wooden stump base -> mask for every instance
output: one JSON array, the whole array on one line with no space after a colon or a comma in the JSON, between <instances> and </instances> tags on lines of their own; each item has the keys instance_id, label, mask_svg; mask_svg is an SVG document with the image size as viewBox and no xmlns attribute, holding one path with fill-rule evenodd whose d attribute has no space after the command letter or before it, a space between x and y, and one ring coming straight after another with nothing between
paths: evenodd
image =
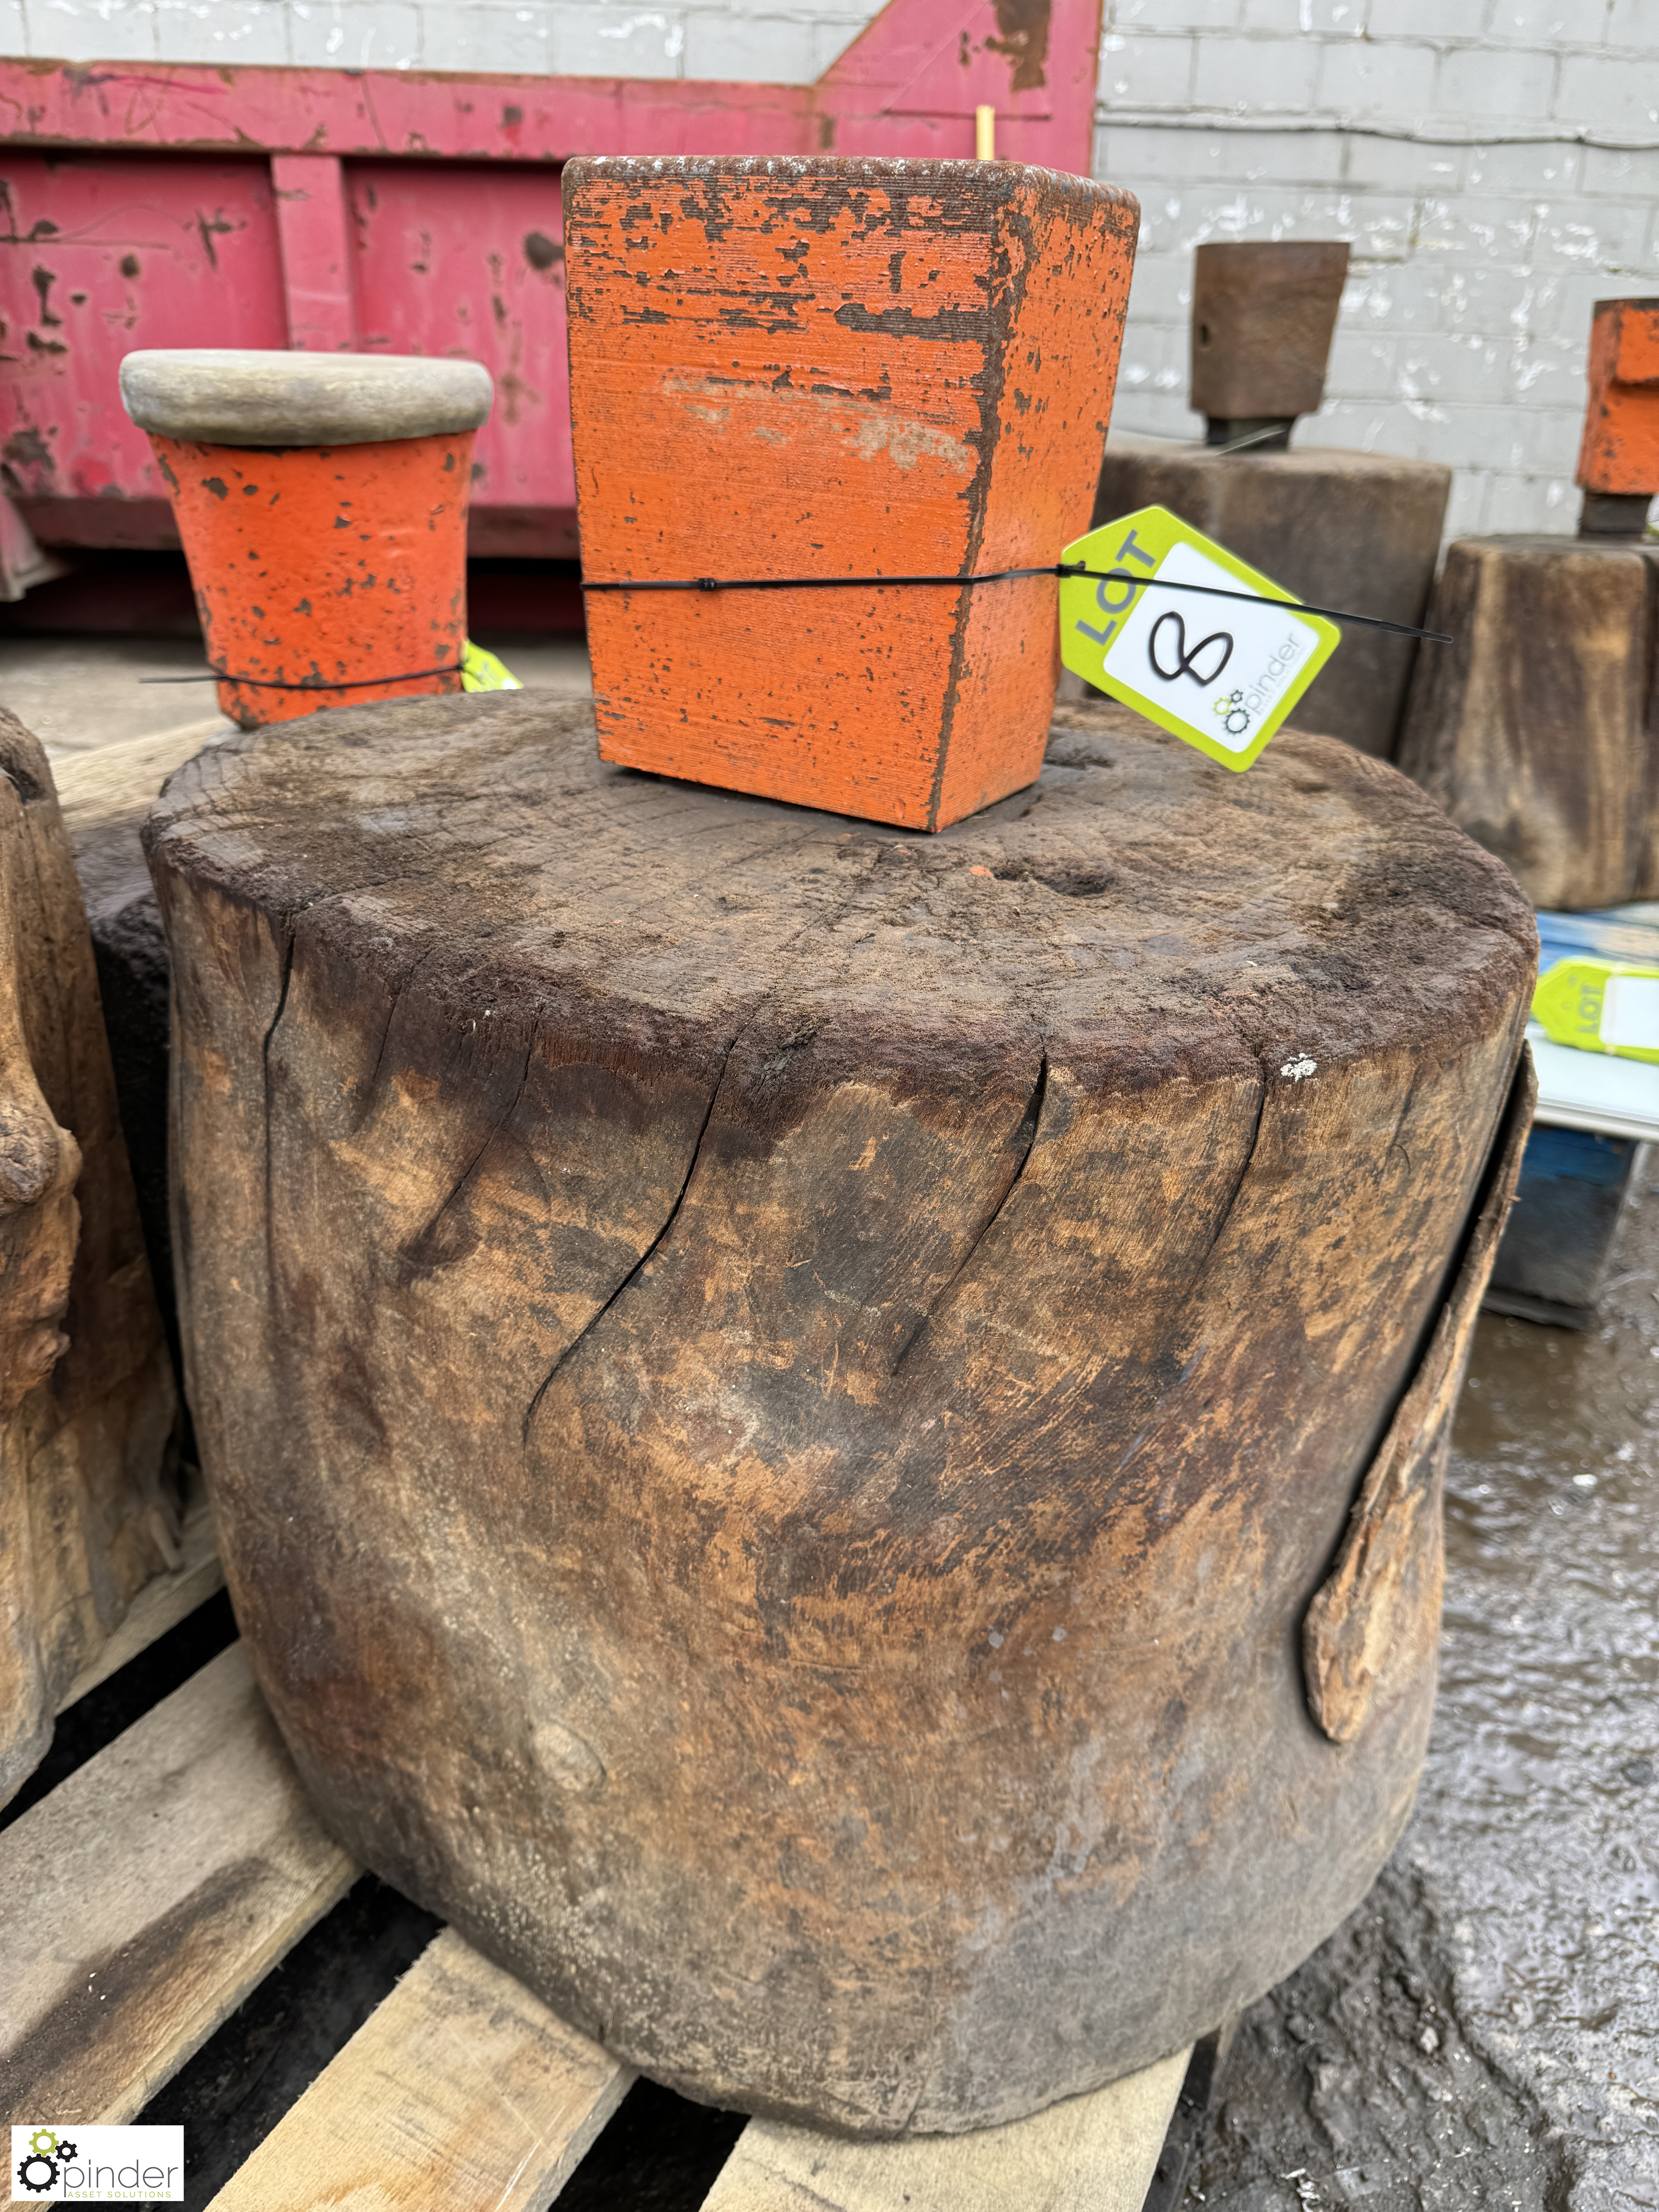
<instances>
[{"instance_id":1,"label":"wooden stump base","mask_svg":"<svg viewBox=\"0 0 1659 2212\"><path fill-rule=\"evenodd\" d=\"M1282 1977L1355 1905L1405 1822L1430 1723L1440 1583L1439 1460L1513 1146L1495 1144L1532 988L1533 924L1511 881L1394 770L1326 738L1286 734L1242 778L1121 712L1063 714L1036 785L932 840L601 765L589 709L500 695L328 714L229 743L173 776L147 831L174 965L178 1261L191 1396L238 1617L282 1729L332 1832L627 2062L705 2099L867 2134L951 2131L1011 2119L1175 2051ZM1327 1577L1310 1665L1302 1626Z\"/></svg>"}]
</instances>

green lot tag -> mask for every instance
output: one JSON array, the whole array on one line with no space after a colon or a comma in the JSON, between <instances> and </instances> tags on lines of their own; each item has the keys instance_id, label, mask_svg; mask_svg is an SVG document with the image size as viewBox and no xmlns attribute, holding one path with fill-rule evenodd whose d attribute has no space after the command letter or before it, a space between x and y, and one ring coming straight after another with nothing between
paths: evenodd
<instances>
[{"instance_id":1,"label":"green lot tag","mask_svg":"<svg viewBox=\"0 0 1659 2212\"><path fill-rule=\"evenodd\" d=\"M1584 957L1557 960L1537 981L1532 1013L1554 1042L1650 1062L1659 1062L1659 970Z\"/></svg>"},{"instance_id":2,"label":"green lot tag","mask_svg":"<svg viewBox=\"0 0 1659 2212\"><path fill-rule=\"evenodd\" d=\"M1271 605L1166 587L1177 583L1255 593L1267 601L1293 601L1293 596L1164 507L1153 505L1092 531L1066 547L1061 558L1097 571L1122 572L1122 581L1062 577L1058 592L1062 661L1066 667L1233 770L1251 766L1340 641L1339 626L1321 616L1279 613ZM1165 587L1143 589L1141 575Z\"/></svg>"},{"instance_id":3,"label":"green lot tag","mask_svg":"<svg viewBox=\"0 0 1659 2212\"><path fill-rule=\"evenodd\" d=\"M463 690L468 693L484 690L522 689L522 684L510 672L498 657L469 640L465 641L461 663Z\"/></svg>"}]
</instances>

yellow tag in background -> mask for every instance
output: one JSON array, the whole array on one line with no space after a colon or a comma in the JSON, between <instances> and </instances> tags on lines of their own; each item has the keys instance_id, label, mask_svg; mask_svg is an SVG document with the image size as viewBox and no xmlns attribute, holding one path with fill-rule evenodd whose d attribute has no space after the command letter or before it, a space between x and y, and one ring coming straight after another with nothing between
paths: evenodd
<instances>
[{"instance_id":1,"label":"yellow tag in background","mask_svg":"<svg viewBox=\"0 0 1659 2212\"><path fill-rule=\"evenodd\" d=\"M1062 661L1067 668L1236 772L1251 766L1341 641L1340 627L1322 616L1278 611L1294 596L1163 507L1152 506L1094 530L1066 547L1061 558L1109 574L1110 578L1062 577L1058 592ZM1171 586L1194 585L1257 595L1253 599L1220 598Z\"/></svg>"},{"instance_id":2,"label":"yellow tag in background","mask_svg":"<svg viewBox=\"0 0 1659 2212\"><path fill-rule=\"evenodd\" d=\"M1539 975L1531 1014L1553 1042L1583 1049L1659 1063L1659 969L1589 957L1557 959Z\"/></svg>"},{"instance_id":3,"label":"yellow tag in background","mask_svg":"<svg viewBox=\"0 0 1659 2212\"><path fill-rule=\"evenodd\" d=\"M469 639L465 643L460 664L464 692L523 689L519 679L514 677L497 656L479 647Z\"/></svg>"}]
</instances>

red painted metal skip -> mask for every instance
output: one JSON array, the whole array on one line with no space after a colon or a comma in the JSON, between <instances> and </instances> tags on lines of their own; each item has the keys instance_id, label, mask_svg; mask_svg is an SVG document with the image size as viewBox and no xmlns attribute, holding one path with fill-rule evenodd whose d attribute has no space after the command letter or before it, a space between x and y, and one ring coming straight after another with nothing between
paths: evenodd
<instances>
[{"instance_id":1,"label":"red painted metal skip","mask_svg":"<svg viewBox=\"0 0 1659 2212\"><path fill-rule=\"evenodd\" d=\"M178 543L148 440L125 420L115 383L119 359L137 347L251 346L471 356L490 368L499 394L492 422L478 434L469 548L476 555L575 553L558 166L575 153L841 153L972 156L975 106L995 106L1000 155L1078 173L1089 171L1101 0L892 0L848 51L812 86L0 61L0 482L44 544L156 548Z\"/></svg>"}]
</instances>

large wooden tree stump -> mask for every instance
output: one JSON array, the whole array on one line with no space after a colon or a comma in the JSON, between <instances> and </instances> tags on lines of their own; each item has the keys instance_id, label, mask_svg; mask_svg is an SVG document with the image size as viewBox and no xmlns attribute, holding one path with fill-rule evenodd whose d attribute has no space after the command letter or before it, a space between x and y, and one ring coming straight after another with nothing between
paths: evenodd
<instances>
[{"instance_id":1,"label":"large wooden tree stump","mask_svg":"<svg viewBox=\"0 0 1659 2212\"><path fill-rule=\"evenodd\" d=\"M1535 952L1530 917L1509 878L1393 770L1323 738L1286 736L1243 779L1118 712L1071 713L1038 784L932 840L601 766L589 710L523 696L340 711L229 743L173 776L147 830L174 960L179 1255L191 1390L239 1618L283 1733L336 1835L623 2057L702 2097L879 2133L1000 2122L1172 2051L1281 1977L1356 1903L1405 1821L1429 1724L1439 1589L1438 1452L1515 1146L1494 1141L1520 1047ZM1445 1305L1484 1189L1486 1224Z\"/></svg>"},{"instance_id":2,"label":"large wooden tree stump","mask_svg":"<svg viewBox=\"0 0 1659 2212\"><path fill-rule=\"evenodd\" d=\"M48 1747L56 1708L149 1577L176 1562L178 1496L168 1451L175 1407L173 1375L145 1255L122 1135L86 918L44 752L20 722L0 710L0 1803L9 1799Z\"/></svg>"},{"instance_id":3,"label":"large wooden tree stump","mask_svg":"<svg viewBox=\"0 0 1659 2212\"><path fill-rule=\"evenodd\" d=\"M1426 647L1416 670L1398 760L1472 836L1506 862L1537 907L1571 912L1659 895L1659 759L1654 738L1659 681L1659 544L1632 538L1513 535L1458 540L1449 547L1428 619L1455 640L1450 647Z\"/></svg>"}]
</instances>

